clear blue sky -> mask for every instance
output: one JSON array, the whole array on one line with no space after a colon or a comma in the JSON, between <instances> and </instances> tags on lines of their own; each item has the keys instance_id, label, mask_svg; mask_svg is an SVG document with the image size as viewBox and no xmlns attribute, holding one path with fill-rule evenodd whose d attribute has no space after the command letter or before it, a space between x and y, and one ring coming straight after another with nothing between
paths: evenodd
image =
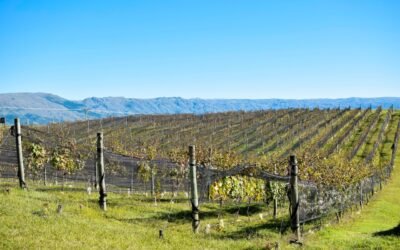
<instances>
[{"instance_id":1,"label":"clear blue sky","mask_svg":"<svg viewBox=\"0 0 400 250\"><path fill-rule=\"evenodd\" d=\"M119 96L143 98L165 96L212 98L291 98L400 96L400 1L337 0L333 1L228 0L136 1L34 0L0 0L0 92L50 92L71 99L79 99L92 96Z\"/></svg>"}]
</instances>

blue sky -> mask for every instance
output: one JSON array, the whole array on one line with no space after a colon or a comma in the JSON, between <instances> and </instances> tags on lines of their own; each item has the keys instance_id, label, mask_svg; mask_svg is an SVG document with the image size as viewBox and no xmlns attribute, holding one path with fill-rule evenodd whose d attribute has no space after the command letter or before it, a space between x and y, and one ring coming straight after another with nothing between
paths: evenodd
<instances>
[{"instance_id":1,"label":"blue sky","mask_svg":"<svg viewBox=\"0 0 400 250\"><path fill-rule=\"evenodd\" d=\"M0 92L48 92L72 99L80 99L92 96L120 96L142 98L169 96L212 98L332 98L356 96L365 97L388 96L400 96L400 1L337 0L333 1L222 0L142 1L106 1L96 0L34 1L0 0Z\"/></svg>"}]
</instances>

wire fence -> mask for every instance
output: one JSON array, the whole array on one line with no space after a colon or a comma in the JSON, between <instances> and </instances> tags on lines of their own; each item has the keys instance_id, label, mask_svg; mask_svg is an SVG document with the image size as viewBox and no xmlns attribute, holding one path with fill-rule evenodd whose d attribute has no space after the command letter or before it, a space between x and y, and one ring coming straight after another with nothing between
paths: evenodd
<instances>
[{"instance_id":1,"label":"wire fence","mask_svg":"<svg viewBox=\"0 0 400 250\"><path fill-rule=\"evenodd\" d=\"M299 191L300 197L300 202L299 206L300 212L300 220L302 224L329 215L334 215L339 220L346 211L353 210L354 208L361 209L365 203L366 205L376 191L381 189L384 182L389 178L393 168L392 166L386 166L382 171L362 180L360 182L347 187L338 188L322 186L302 186Z\"/></svg>"},{"instance_id":2,"label":"wire fence","mask_svg":"<svg viewBox=\"0 0 400 250\"><path fill-rule=\"evenodd\" d=\"M120 154L106 148L104 152L107 192L112 192L134 194L134 193L152 197L159 193L159 198L167 197L172 200L179 196L189 199L190 185L188 174L188 161L176 162L162 158L149 160ZM389 164L383 167L372 175L353 185L340 187L331 187L305 181L299 181L299 216L301 224L331 215L336 215L339 219L344 212L355 207L361 208L391 175L394 165L399 138L400 122L398 123ZM285 185L287 197L289 197L291 192L289 188L290 172L286 177L266 172L253 165L248 164L237 166L227 170L222 170L220 166L206 165L197 165L198 173L197 177L200 202L211 202L209 193L211 185L219 179L236 175L245 175L264 180L266 184L270 182L280 182ZM80 170L69 174L54 169L51 164L47 163L41 172L35 172L29 169L26 170L26 177L31 180L56 185L84 184L83 187L94 187L98 179L96 168L95 152L93 152L85 162ZM15 138L6 131L0 144L0 179L17 179L17 153L15 145ZM248 200L239 200L234 204L260 204L260 202ZM150 168L150 175L145 176L140 170L144 167ZM387 126L387 118L383 126ZM380 141L383 138L380 133Z\"/></svg>"}]
</instances>

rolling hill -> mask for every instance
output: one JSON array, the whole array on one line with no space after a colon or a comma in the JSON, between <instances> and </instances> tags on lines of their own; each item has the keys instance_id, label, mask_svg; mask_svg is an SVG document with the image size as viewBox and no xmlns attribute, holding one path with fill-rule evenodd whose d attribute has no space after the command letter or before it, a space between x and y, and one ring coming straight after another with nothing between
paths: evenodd
<instances>
[{"instance_id":1,"label":"rolling hill","mask_svg":"<svg viewBox=\"0 0 400 250\"><path fill-rule=\"evenodd\" d=\"M190 113L199 114L217 112L236 111L240 110L249 111L271 109L298 108L298 107L307 108L325 108L348 107L356 108L360 107L365 108L370 106L374 108L381 106L388 109L392 104L396 108L400 108L400 98L396 97L368 98L321 99L304 99L300 100L290 99L201 99L197 98L191 99L186 99L178 97L164 97L149 99L128 98L120 97L107 97L101 98L95 97L87 98L83 100L69 100L52 94L44 93L6 93L0 95L0 115L6 117L9 123L16 117L20 117L23 123L34 123L43 124L54 121L71 121L88 118L93 119L104 117L139 114L175 114Z\"/></svg>"}]
</instances>

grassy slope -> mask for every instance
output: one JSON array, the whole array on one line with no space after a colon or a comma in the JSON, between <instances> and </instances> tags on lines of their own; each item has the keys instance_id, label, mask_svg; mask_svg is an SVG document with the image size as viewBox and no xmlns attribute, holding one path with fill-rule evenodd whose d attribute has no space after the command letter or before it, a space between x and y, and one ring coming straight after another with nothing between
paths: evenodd
<instances>
[{"instance_id":1,"label":"grassy slope","mask_svg":"<svg viewBox=\"0 0 400 250\"><path fill-rule=\"evenodd\" d=\"M283 249L289 247L286 242L289 236L280 237L278 230L280 223L257 217L262 212L266 218L270 218L271 208L254 207L250 223L244 214L238 218L242 221L237 223L233 211L227 210L222 213L225 223L225 232L217 232L215 226L218 222L216 205L202 205L202 232L195 237L191 232L189 209L187 202L178 203L160 202L155 207L151 202L116 194L109 194L109 209L105 214L97 208L97 194L89 196L82 190L67 189L63 192L54 187L49 187L45 191L39 190L22 191L17 188L15 183L1 183L0 188L0 249L16 249L59 248L64 249L77 248L82 249L105 248L128 249L248 249L261 248L269 242L279 241ZM378 248L400 248L400 238L393 236L373 236L373 233L388 230L397 226L400 221L400 197L396 194L400 192L400 152L392 178L384 188L384 192L378 192L360 214L347 215L343 223L325 228L313 235L305 236L305 248L328 249ZM206 235L203 231L207 223L212 224L212 234ZM157 237L159 228L165 228L165 239L161 240ZM61 215L55 213L57 204L63 204L64 208ZM11 187L11 195L5 192L6 187ZM241 213L245 213L244 207Z\"/></svg>"},{"instance_id":2,"label":"grassy slope","mask_svg":"<svg viewBox=\"0 0 400 250\"><path fill-rule=\"evenodd\" d=\"M108 249L247 249L262 248L267 242L288 241L280 238L279 229L282 221L287 221L285 214L287 207L283 208L281 212L282 216L277 222L271 219L271 207L256 206L251 209L251 215L247 218L246 207L243 207L237 221L236 213L238 206L226 207L222 213L225 226L223 233L217 230L219 208L217 204L202 204L201 209L201 233L194 236L191 230L190 209L187 201L177 202L173 204L168 201L160 202L155 206L150 200L144 201L144 197L129 197L125 194L109 194L109 209L105 213L98 209L97 200L98 194L86 195L83 188L76 190L67 187L63 193L59 187L49 187L43 190L33 188L28 191L19 190L15 183L0 183L0 249L70 249L74 248L93 249L97 248ZM160 228L164 228L165 236L164 240L157 238ZM207 224L211 224L211 234L205 234L204 229ZM60 215L56 211L58 204L63 204L63 211ZM7 194L5 190L11 187L11 193ZM265 216L262 220L259 216L260 212Z\"/></svg>"},{"instance_id":3,"label":"grassy slope","mask_svg":"<svg viewBox=\"0 0 400 250\"><path fill-rule=\"evenodd\" d=\"M32 189L28 191L19 191L15 183L0 183L0 249L73 248L163 249L246 249L263 248L267 242L279 242L283 249L289 247L286 243L290 236L280 237L278 229L282 218L277 222L268 219L260 220L259 213L263 213L266 218L271 218L271 208L255 208L250 219L245 216L239 216L240 222L236 222L233 210L224 212L225 232L217 232L214 227L218 222L216 205L205 205L201 206L202 216L201 233L195 237L191 232L189 209L188 202L172 204L168 202L159 203L156 207L150 202L141 201L137 198L128 198L127 195L109 194L109 211L103 213L97 207L97 194L88 195L82 190L67 189L64 193L51 186L44 191ZM400 221L400 196L400 152L398 152L395 170L391 179L384 187L383 192L378 192L360 214L347 215L342 224L328 227L312 235L307 235L304 241L306 248L327 249L380 248L378 247L400 249L400 238L393 236L373 236L375 232L385 231L396 227ZM204 228L207 223L212 224L212 233L208 235L204 234ZM57 204L64 204L64 212L60 215L55 213ZM165 228L165 240L158 239L159 228ZM12 188L11 195L4 191L7 186ZM391 131L389 137L394 137L393 131ZM387 143L385 152L391 146ZM287 212L286 207L281 212Z\"/></svg>"},{"instance_id":4,"label":"grassy slope","mask_svg":"<svg viewBox=\"0 0 400 250\"><path fill-rule=\"evenodd\" d=\"M235 211L227 209L223 213L225 224L224 233L216 230L218 208L215 204L201 206L202 215L201 234L194 236L191 231L189 208L187 202L178 203L160 202L155 207L151 202L116 194L109 194L109 210L105 213L97 209L97 194L88 195L82 190L67 189L63 192L53 186L44 192L39 190L22 191L16 188L16 183L1 183L0 188L0 249L55 249L69 249L73 248L84 249L104 248L123 249L262 249L268 243L279 242L283 250L291 246L286 245L290 235L279 236L280 220L287 220L283 216L277 223L270 219L261 220L258 214L263 213L266 218L271 218L271 208L254 207L250 219L245 216L245 207L241 211L240 222L236 222ZM375 248L379 247L400 249L400 238L395 236L373 236L374 233L391 229L397 226L400 221L400 196L400 153L392 179L384 187L384 192L378 192L360 214L348 215L341 224L328 227L312 235L306 235L304 242L307 249L333 249ZM204 228L209 222L213 226L210 235L204 234ZM165 240L158 239L158 231L162 227L165 231ZM62 214L56 214L57 203L64 205ZM4 190L11 185L11 194L7 194Z\"/></svg>"},{"instance_id":5,"label":"grassy slope","mask_svg":"<svg viewBox=\"0 0 400 250\"><path fill-rule=\"evenodd\" d=\"M389 249L400 249L399 227L400 219L400 196L398 195L400 192L400 152L397 152L397 156L394 170L392 176L381 192L379 192L375 195L367 206L365 206L361 213L348 214L342 223L329 227L325 228L314 235L306 237L305 242L306 248L317 249L353 249L357 248L362 249L374 249L378 248ZM397 235L378 236L374 235L375 233L384 232L392 229L397 230ZM396 126L393 126L388 136L393 136ZM397 126L398 117L395 123Z\"/></svg>"}]
</instances>

